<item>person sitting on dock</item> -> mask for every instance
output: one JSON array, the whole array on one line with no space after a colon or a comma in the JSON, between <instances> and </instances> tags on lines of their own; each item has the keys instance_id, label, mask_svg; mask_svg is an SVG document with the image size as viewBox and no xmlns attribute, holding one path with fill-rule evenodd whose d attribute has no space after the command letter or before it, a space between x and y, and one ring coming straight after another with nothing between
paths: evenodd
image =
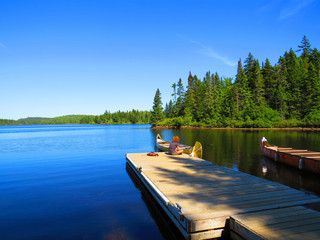
<instances>
[{"instance_id":1,"label":"person sitting on dock","mask_svg":"<svg viewBox=\"0 0 320 240\"><path fill-rule=\"evenodd\" d=\"M169 150L169 154L172 155L178 155L182 154L183 150L180 149L178 145L179 145L179 138L178 136L174 136L172 142L170 143Z\"/></svg>"}]
</instances>

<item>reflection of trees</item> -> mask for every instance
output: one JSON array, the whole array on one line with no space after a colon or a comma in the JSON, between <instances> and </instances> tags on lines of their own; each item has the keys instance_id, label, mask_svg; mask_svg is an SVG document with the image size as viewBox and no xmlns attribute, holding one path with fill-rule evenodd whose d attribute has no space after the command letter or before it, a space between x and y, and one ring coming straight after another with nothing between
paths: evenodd
<instances>
[{"instance_id":1,"label":"reflection of trees","mask_svg":"<svg viewBox=\"0 0 320 240\"><path fill-rule=\"evenodd\" d=\"M319 192L318 180L314 177L309 177L308 175L295 170L289 167L283 166L276 171L268 172L264 175L261 170L260 161L262 155L259 148L259 140L263 135L273 144L280 146L289 146L295 148L319 151L320 133L312 131L304 131L254 130L226 129L158 129L153 131L154 139L159 132L164 139L169 140L175 135L179 136L182 143L192 146L195 141L200 141L204 150L203 154L203 158L217 165L235 169L253 175L282 183L298 189L304 189L314 192ZM302 179L300 182L296 179Z\"/></svg>"}]
</instances>

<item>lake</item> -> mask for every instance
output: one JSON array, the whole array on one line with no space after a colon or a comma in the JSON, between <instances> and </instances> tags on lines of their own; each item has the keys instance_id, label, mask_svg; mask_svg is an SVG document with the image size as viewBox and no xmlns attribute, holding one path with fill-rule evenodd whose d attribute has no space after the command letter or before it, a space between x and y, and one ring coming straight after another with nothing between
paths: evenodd
<instances>
[{"instance_id":1,"label":"lake","mask_svg":"<svg viewBox=\"0 0 320 240\"><path fill-rule=\"evenodd\" d=\"M149 204L133 182L126 168L125 153L156 151L155 138L159 132L165 140L171 140L174 135L178 135L181 142L192 146L197 139L202 143L204 151L203 158L216 164L281 183L320 196L319 175L299 171L290 167L275 163L261 155L258 142L263 135L273 144L319 151L320 132L304 131L281 131L190 129L176 130L167 129L161 130L152 130L149 125L41 125L39 126L0 126L0 239L140 239L165 239L167 230L159 222L158 215L151 211Z\"/></svg>"}]
</instances>

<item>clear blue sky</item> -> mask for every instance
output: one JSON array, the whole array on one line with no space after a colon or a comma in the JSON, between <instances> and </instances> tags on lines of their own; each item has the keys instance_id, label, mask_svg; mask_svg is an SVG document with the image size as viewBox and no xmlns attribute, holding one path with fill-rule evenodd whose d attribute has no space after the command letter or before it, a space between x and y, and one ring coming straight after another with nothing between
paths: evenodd
<instances>
[{"instance_id":1,"label":"clear blue sky","mask_svg":"<svg viewBox=\"0 0 320 240\"><path fill-rule=\"evenodd\" d=\"M305 34L313 47L320 48L320 0L245 0L241 1L203 0L122 0L115 1L101 0L0 0L0 118L13 119L28 117L52 117L70 114L102 114L107 110L114 112L118 110L125 111L134 109L151 110L156 89L161 89L163 103L169 102L172 90L171 85L182 77L185 86L189 71L202 79L207 71L216 72L221 76L234 78L238 59L245 60L249 52L261 62L268 58L274 65L282 54L291 48L295 50Z\"/></svg>"}]
</instances>

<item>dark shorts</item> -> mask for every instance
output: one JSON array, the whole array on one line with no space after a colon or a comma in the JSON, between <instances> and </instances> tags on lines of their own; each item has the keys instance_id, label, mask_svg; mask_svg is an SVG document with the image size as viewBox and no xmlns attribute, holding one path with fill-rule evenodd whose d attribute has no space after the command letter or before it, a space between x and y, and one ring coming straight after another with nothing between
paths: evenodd
<instances>
[{"instance_id":1,"label":"dark shorts","mask_svg":"<svg viewBox=\"0 0 320 240\"><path fill-rule=\"evenodd\" d=\"M169 155L177 155L177 152L172 152L174 153L169 153Z\"/></svg>"}]
</instances>

